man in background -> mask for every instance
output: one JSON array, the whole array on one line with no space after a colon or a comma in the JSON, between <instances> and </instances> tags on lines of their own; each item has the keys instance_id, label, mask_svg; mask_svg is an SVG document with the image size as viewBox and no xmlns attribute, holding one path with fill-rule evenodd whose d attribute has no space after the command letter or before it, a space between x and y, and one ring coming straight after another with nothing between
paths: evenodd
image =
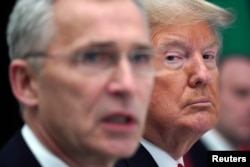
<instances>
[{"instance_id":1,"label":"man in background","mask_svg":"<svg viewBox=\"0 0 250 167\"><path fill-rule=\"evenodd\" d=\"M143 6L140 1L126 0L108 0L104 1L96 0L18 0L11 15L8 25L7 37L11 62L9 72L11 86L14 95L20 103L21 114L25 124L9 141L0 151L0 167L7 167L112 167L116 160L123 157L131 156L136 149L144 128L144 124L153 81L154 71L152 64L153 55Z\"/></svg>"},{"instance_id":2,"label":"man in background","mask_svg":"<svg viewBox=\"0 0 250 167\"><path fill-rule=\"evenodd\" d=\"M250 150L250 74L250 49L249 45L250 41L250 23L249 19L250 11L250 2L246 0L238 1L230 0L226 1L218 0L213 0L213 2L230 9L236 13L236 20L231 27L223 32L223 44L222 55L219 60L220 82L220 114L218 123L215 128L205 134L191 149L186 158L192 163L191 166L196 167L207 167L207 151L218 150L216 151L241 150Z\"/></svg>"},{"instance_id":3,"label":"man in background","mask_svg":"<svg viewBox=\"0 0 250 167\"><path fill-rule=\"evenodd\" d=\"M250 71L250 58L246 56L240 55L239 54L232 57L226 58L220 66L220 105L221 107L219 121L215 129L213 129L208 132L196 143L194 145L186 156L186 160L191 162L190 166L197 167L202 166L207 167L207 151L222 151L245 150L250 151L250 79L249 75Z\"/></svg>"},{"instance_id":4,"label":"man in background","mask_svg":"<svg viewBox=\"0 0 250 167\"><path fill-rule=\"evenodd\" d=\"M231 147L231 151L232 150L244 149L244 144L247 150L247 145L250 152L250 74L250 56L245 56L240 54L236 54L233 56L225 59L220 66L220 93L221 113L219 119L220 120L217 125L216 128L219 133L226 138L225 143L229 142L228 143L229 146L227 150Z\"/></svg>"},{"instance_id":5,"label":"man in background","mask_svg":"<svg viewBox=\"0 0 250 167\"><path fill-rule=\"evenodd\" d=\"M199 0L145 0L147 12L149 19L151 31L151 41L155 51L154 64L158 74L155 79L144 136L141 142L141 146L134 156L129 159L121 160L116 167L172 167L183 166L183 161L182 157L190 148L205 132L214 127L217 122L219 109L218 96L218 71L216 62L221 44L219 36L218 28L227 26L232 17L230 13L219 7L205 1Z\"/></svg>"}]
</instances>

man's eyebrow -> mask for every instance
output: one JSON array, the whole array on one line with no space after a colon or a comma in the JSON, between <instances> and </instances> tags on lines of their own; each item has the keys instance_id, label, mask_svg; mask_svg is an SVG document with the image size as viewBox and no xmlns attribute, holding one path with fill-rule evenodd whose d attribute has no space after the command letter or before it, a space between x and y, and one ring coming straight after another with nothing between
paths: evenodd
<instances>
[{"instance_id":1,"label":"man's eyebrow","mask_svg":"<svg viewBox=\"0 0 250 167\"><path fill-rule=\"evenodd\" d=\"M219 51L220 47L220 44L218 40L210 40L204 47L204 49L212 48L216 47Z\"/></svg>"},{"instance_id":2,"label":"man's eyebrow","mask_svg":"<svg viewBox=\"0 0 250 167\"><path fill-rule=\"evenodd\" d=\"M131 45L131 49L145 50L153 50L152 46L148 44L143 44L138 43Z\"/></svg>"},{"instance_id":3,"label":"man's eyebrow","mask_svg":"<svg viewBox=\"0 0 250 167\"><path fill-rule=\"evenodd\" d=\"M118 45L114 42L93 42L89 44L82 49L87 48L92 48L105 49L118 48ZM153 50L151 45L150 44L138 43L134 43L130 45L130 49L135 50L133 49L146 50Z\"/></svg>"},{"instance_id":4,"label":"man's eyebrow","mask_svg":"<svg viewBox=\"0 0 250 167\"><path fill-rule=\"evenodd\" d=\"M117 45L113 42L93 42L84 47L89 48L93 48L91 47L96 48L107 48L114 47Z\"/></svg>"},{"instance_id":5,"label":"man's eyebrow","mask_svg":"<svg viewBox=\"0 0 250 167\"><path fill-rule=\"evenodd\" d=\"M169 46L173 46L183 48L188 48L188 46L187 46L185 41L181 39L174 37L175 38L170 37L172 38L165 38L161 41L160 42L160 43L157 49L163 49Z\"/></svg>"},{"instance_id":6,"label":"man's eyebrow","mask_svg":"<svg viewBox=\"0 0 250 167\"><path fill-rule=\"evenodd\" d=\"M167 48L168 47L176 47L182 49L187 49L188 47L188 46L185 42L184 40L177 38L173 37L175 38L167 38L163 39L163 42L162 40L157 48L157 50L163 50ZM220 46L220 44L218 40L216 39L212 40L211 40L207 42L204 46L202 50L210 49L211 48L216 48L219 52Z\"/></svg>"},{"instance_id":7,"label":"man's eyebrow","mask_svg":"<svg viewBox=\"0 0 250 167\"><path fill-rule=\"evenodd\" d=\"M90 50L100 50L104 49L102 50L108 49L106 50L112 49L116 47L116 44L114 42L106 41L98 41L96 42L91 42L86 45L82 46L83 47L80 47L73 52L73 54L75 54L83 52L87 50L89 51Z\"/></svg>"}]
</instances>

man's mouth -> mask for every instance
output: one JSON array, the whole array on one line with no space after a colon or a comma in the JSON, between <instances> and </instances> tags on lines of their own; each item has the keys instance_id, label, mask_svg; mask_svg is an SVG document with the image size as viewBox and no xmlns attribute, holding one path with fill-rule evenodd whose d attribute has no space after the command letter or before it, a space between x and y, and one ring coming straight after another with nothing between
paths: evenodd
<instances>
[{"instance_id":1,"label":"man's mouth","mask_svg":"<svg viewBox=\"0 0 250 167\"><path fill-rule=\"evenodd\" d=\"M116 115L112 116L111 116L104 119L105 122L115 123L120 124L129 124L127 123L133 122L132 118L128 116Z\"/></svg>"},{"instance_id":2,"label":"man's mouth","mask_svg":"<svg viewBox=\"0 0 250 167\"><path fill-rule=\"evenodd\" d=\"M134 132L135 128L136 130L138 126L138 122L135 116L126 112L118 112L110 114L109 114L105 116L102 120L103 127L107 130L111 132L120 133L127 133Z\"/></svg>"}]
</instances>

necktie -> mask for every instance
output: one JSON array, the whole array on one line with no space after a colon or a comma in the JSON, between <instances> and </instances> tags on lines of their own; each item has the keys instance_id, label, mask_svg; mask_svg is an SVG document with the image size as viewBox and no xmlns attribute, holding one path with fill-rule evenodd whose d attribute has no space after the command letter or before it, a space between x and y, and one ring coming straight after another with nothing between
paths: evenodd
<instances>
[{"instance_id":1,"label":"necktie","mask_svg":"<svg viewBox=\"0 0 250 167\"><path fill-rule=\"evenodd\" d=\"M183 158L185 167L194 167L193 162L193 161L192 157L188 154L184 155Z\"/></svg>"},{"instance_id":2,"label":"necktie","mask_svg":"<svg viewBox=\"0 0 250 167\"><path fill-rule=\"evenodd\" d=\"M178 164L178 167L185 167L181 164Z\"/></svg>"},{"instance_id":3,"label":"necktie","mask_svg":"<svg viewBox=\"0 0 250 167\"><path fill-rule=\"evenodd\" d=\"M250 146L246 144L242 144L239 148L240 151L250 151Z\"/></svg>"}]
</instances>

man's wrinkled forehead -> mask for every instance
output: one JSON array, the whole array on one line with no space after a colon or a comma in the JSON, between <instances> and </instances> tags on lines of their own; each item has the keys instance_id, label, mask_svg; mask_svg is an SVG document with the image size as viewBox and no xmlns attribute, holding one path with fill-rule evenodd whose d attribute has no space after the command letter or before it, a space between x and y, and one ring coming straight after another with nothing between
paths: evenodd
<instances>
[{"instance_id":1,"label":"man's wrinkled forehead","mask_svg":"<svg viewBox=\"0 0 250 167\"><path fill-rule=\"evenodd\" d=\"M168 46L173 46L180 47L184 49L190 48L192 46L190 45L198 46L202 44L202 47L204 50L210 48L214 48L219 51L220 47L220 42L217 36L207 22L196 22L198 23L180 24L160 24L156 27L153 28L151 32L151 38L155 37L159 40L156 40L157 42L158 49L164 48ZM194 27L197 25L202 25L203 29L199 31ZM185 35L189 33L189 36ZM178 27L180 28L175 28ZM189 28L192 27L194 28Z\"/></svg>"},{"instance_id":2,"label":"man's wrinkled forehead","mask_svg":"<svg viewBox=\"0 0 250 167\"><path fill-rule=\"evenodd\" d=\"M140 12L140 10L138 6L133 1L129 0L57 0L57 3L55 3L53 11L54 15L54 19L56 26L64 26L68 29L75 28L78 22L84 23L86 27L81 28L88 29L86 28L89 24L97 24L97 23L102 21L104 17L105 17L107 21L107 18L111 20L113 19L116 24L122 24L125 23L124 20L131 20L131 15L127 15L127 11L136 12L134 11ZM120 20L120 23L119 22L117 23L117 20Z\"/></svg>"},{"instance_id":3,"label":"man's wrinkled forehead","mask_svg":"<svg viewBox=\"0 0 250 167\"><path fill-rule=\"evenodd\" d=\"M127 39L127 42L146 41L149 43L147 28L145 20L139 8L133 1L129 0L106 0L102 1L94 0L60 0L54 5L53 12L53 16L56 32L47 50L50 51L54 48L60 48L70 47L70 45L82 45L87 44L93 40L97 42L101 40L112 40L121 43Z\"/></svg>"},{"instance_id":4,"label":"man's wrinkled forehead","mask_svg":"<svg viewBox=\"0 0 250 167\"><path fill-rule=\"evenodd\" d=\"M117 12L124 9L122 7L124 3L127 7L129 3L130 4L129 7L132 8L138 8L139 11L139 7L134 1L130 0L56 0L54 4L54 10L55 16L60 15L65 15L65 19L69 18L72 14L73 12L75 15L79 15L83 16L84 13L86 16L91 15L94 17L95 15L98 16L103 12L107 13L108 12L113 12L117 11Z\"/></svg>"}]
</instances>

